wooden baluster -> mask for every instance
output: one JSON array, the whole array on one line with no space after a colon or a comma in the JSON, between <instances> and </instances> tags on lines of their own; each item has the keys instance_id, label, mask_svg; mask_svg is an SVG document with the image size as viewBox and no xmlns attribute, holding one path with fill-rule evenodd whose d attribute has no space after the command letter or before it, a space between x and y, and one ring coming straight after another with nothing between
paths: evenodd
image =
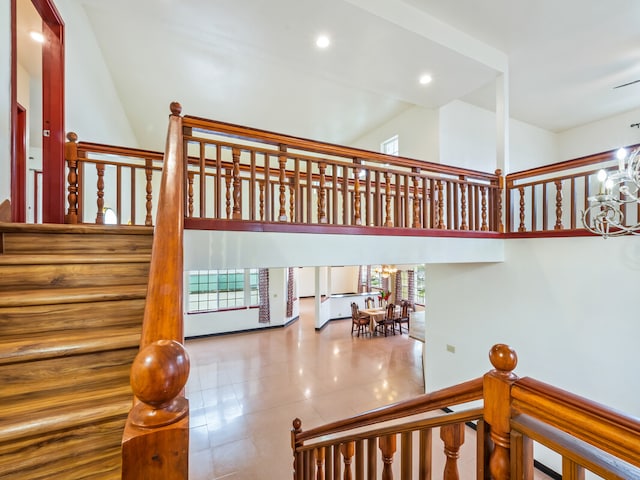
<instances>
[{"instance_id":1,"label":"wooden baluster","mask_svg":"<svg viewBox=\"0 0 640 480\"><path fill-rule=\"evenodd\" d=\"M504 234L505 228L503 221L503 215L502 211L503 207L503 200L504 184L505 180L501 169L496 169L495 173L498 177L498 186L496 196L496 219L497 231Z\"/></svg>"},{"instance_id":2,"label":"wooden baluster","mask_svg":"<svg viewBox=\"0 0 640 480\"><path fill-rule=\"evenodd\" d=\"M412 432L403 432L401 435L401 474L400 476L402 480L412 480L412 465L413 459L412 436Z\"/></svg>"},{"instance_id":3,"label":"wooden baluster","mask_svg":"<svg viewBox=\"0 0 640 480\"><path fill-rule=\"evenodd\" d=\"M302 433L301 425L301 421L299 418L295 418L292 423L291 438L291 445L294 457L293 462L293 480L299 480L303 478L303 467L301 464L302 456L298 454L298 449L303 446L303 442L300 442L297 438L300 433Z\"/></svg>"},{"instance_id":4,"label":"wooden baluster","mask_svg":"<svg viewBox=\"0 0 640 480\"><path fill-rule=\"evenodd\" d=\"M584 467L569 459L563 456L562 461L562 480L585 480L585 471Z\"/></svg>"},{"instance_id":5,"label":"wooden baluster","mask_svg":"<svg viewBox=\"0 0 640 480\"><path fill-rule=\"evenodd\" d=\"M518 232L524 232L526 231L525 220L525 192L524 187L519 187L520 201L519 206L520 204L520 224L518 230Z\"/></svg>"},{"instance_id":6,"label":"wooden baluster","mask_svg":"<svg viewBox=\"0 0 640 480\"><path fill-rule=\"evenodd\" d=\"M562 189L562 180L555 180L556 192L556 222L554 228L555 230L559 230L563 229L562 220L562 202L563 198Z\"/></svg>"},{"instance_id":7,"label":"wooden baluster","mask_svg":"<svg viewBox=\"0 0 640 480\"><path fill-rule=\"evenodd\" d=\"M342 462L341 455L341 445L336 443L333 447L333 480L340 480L341 474L341 466Z\"/></svg>"},{"instance_id":8,"label":"wooden baluster","mask_svg":"<svg viewBox=\"0 0 640 480\"><path fill-rule=\"evenodd\" d=\"M77 145L77 134L73 132L69 132L67 135L67 141L65 145L65 159L67 163L68 170L67 181L68 185L67 187L68 193L67 197L68 205L67 215L65 217L65 223L70 224L78 224L78 183L77 164L78 160Z\"/></svg>"},{"instance_id":9,"label":"wooden baluster","mask_svg":"<svg viewBox=\"0 0 640 480\"><path fill-rule=\"evenodd\" d=\"M360 439L355 442L355 480L364 480L364 463L365 459L364 450L364 440Z\"/></svg>"},{"instance_id":10,"label":"wooden baluster","mask_svg":"<svg viewBox=\"0 0 640 480\"><path fill-rule=\"evenodd\" d=\"M279 212L278 221L287 222L286 209L286 167L287 157L284 153L278 156L279 166ZM286 149L284 145L280 145L280 151L285 153Z\"/></svg>"},{"instance_id":11,"label":"wooden baluster","mask_svg":"<svg viewBox=\"0 0 640 480\"><path fill-rule=\"evenodd\" d=\"M145 166L146 188L146 209L145 226L151 226L153 222L152 215L152 159L145 159Z\"/></svg>"},{"instance_id":12,"label":"wooden baluster","mask_svg":"<svg viewBox=\"0 0 640 480\"><path fill-rule=\"evenodd\" d=\"M377 441L376 437L372 437L367 439L367 476L368 480L376 480L377 476Z\"/></svg>"},{"instance_id":13,"label":"wooden baluster","mask_svg":"<svg viewBox=\"0 0 640 480\"><path fill-rule=\"evenodd\" d=\"M432 476L432 429L427 429L425 430L420 430L419 439L419 465L418 476L419 480L431 480Z\"/></svg>"},{"instance_id":14,"label":"wooden baluster","mask_svg":"<svg viewBox=\"0 0 640 480\"><path fill-rule=\"evenodd\" d=\"M442 180L438 180L436 184L437 192L437 216L438 220L437 227L439 229L445 229L446 227L444 220L444 203L443 184Z\"/></svg>"},{"instance_id":15,"label":"wooden baluster","mask_svg":"<svg viewBox=\"0 0 640 480\"><path fill-rule=\"evenodd\" d=\"M355 165L354 166L354 225L362 225L361 214L361 204L360 181L360 174L359 161L354 160Z\"/></svg>"},{"instance_id":16,"label":"wooden baluster","mask_svg":"<svg viewBox=\"0 0 640 480\"><path fill-rule=\"evenodd\" d=\"M516 431L512 431L510 440L511 452L511 468L510 477L515 479L524 480L534 480L534 474L533 441L528 437ZM568 479L572 477L566 476L563 471L563 479Z\"/></svg>"},{"instance_id":17,"label":"wooden baluster","mask_svg":"<svg viewBox=\"0 0 640 480\"><path fill-rule=\"evenodd\" d=\"M386 435L379 438L379 447L381 451L382 455L383 467L382 476L382 480L393 480L393 474L392 469L393 457L396 451L396 434L392 434L390 435Z\"/></svg>"},{"instance_id":18,"label":"wooden baluster","mask_svg":"<svg viewBox=\"0 0 640 480\"><path fill-rule=\"evenodd\" d=\"M355 442L353 441L342 443L340 448L343 458L344 469L344 473L343 480L352 480L353 476L351 467L352 461L354 455L355 447Z\"/></svg>"},{"instance_id":19,"label":"wooden baluster","mask_svg":"<svg viewBox=\"0 0 640 480\"><path fill-rule=\"evenodd\" d=\"M259 183L259 207L260 221L264 221L265 201L265 184L262 180Z\"/></svg>"},{"instance_id":20,"label":"wooden baluster","mask_svg":"<svg viewBox=\"0 0 640 480\"><path fill-rule=\"evenodd\" d=\"M487 222L487 190L486 186L480 186L481 198L481 217L482 221L481 228L482 231L488 231L489 228Z\"/></svg>"},{"instance_id":21,"label":"wooden baluster","mask_svg":"<svg viewBox=\"0 0 640 480\"><path fill-rule=\"evenodd\" d=\"M467 198L466 193L467 187L466 183L460 183L461 208L461 217L460 230L468 230L467 215ZM464 182L466 181L466 178L463 176L458 177Z\"/></svg>"},{"instance_id":22,"label":"wooden baluster","mask_svg":"<svg viewBox=\"0 0 640 480\"><path fill-rule=\"evenodd\" d=\"M289 183L289 198L290 216L291 222L295 222L295 180L296 179L292 178Z\"/></svg>"},{"instance_id":23,"label":"wooden baluster","mask_svg":"<svg viewBox=\"0 0 640 480\"><path fill-rule=\"evenodd\" d=\"M324 447L314 449L314 454L316 462L316 480L324 480L324 469L325 451Z\"/></svg>"},{"instance_id":24,"label":"wooden baluster","mask_svg":"<svg viewBox=\"0 0 640 480\"><path fill-rule=\"evenodd\" d=\"M231 170L227 168L224 175L225 180L225 184L226 216L227 219L231 218L231 191L232 177Z\"/></svg>"},{"instance_id":25,"label":"wooden baluster","mask_svg":"<svg viewBox=\"0 0 640 480\"><path fill-rule=\"evenodd\" d=\"M387 227L393 227L393 223L391 215L391 174L388 172L384 172L385 184L385 220L384 225Z\"/></svg>"},{"instance_id":26,"label":"wooden baluster","mask_svg":"<svg viewBox=\"0 0 640 480\"><path fill-rule=\"evenodd\" d=\"M325 464L324 468L326 480L333 480L333 460L332 447L328 446L324 447L325 453Z\"/></svg>"},{"instance_id":27,"label":"wooden baluster","mask_svg":"<svg viewBox=\"0 0 640 480\"><path fill-rule=\"evenodd\" d=\"M104 225L104 179L105 165L102 163L96 163L97 177L97 207L96 224Z\"/></svg>"},{"instance_id":28,"label":"wooden baluster","mask_svg":"<svg viewBox=\"0 0 640 480\"><path fill-rule=\"evenodd\" d=\"M320 174L318 196L318 223L327 223L326 208L326 179L325 174L326 168L326 164L320 161L319 166L319 170Z\"/></svg>"},{"instance_id":29,"label":"wooden baluster","mask_svg":"<svg viewBox=\"0 0 640 480\"><path fill-rule=\"evenodd\" d=\"M459 473L457 463L459 456L459 450L464 441L464 423L443 425L440 430L440 437L444 444L444 451L446 458L446 462L443 477L444 480L459 480Z\"/></svg>"},{"instance_id":30,"label":"wooden baluster","mask_svg":"<svg viewBox=\"0 0 640 480\"><path fill-rule=\"evenodd\" d=\"M517 380L517 376L512 372L517 364L517 355L511 348L503 344L497 344L492 347L489 356L494 369L483 376L484 406L484 419L491 426L490 434L494 447L490 455L489 468L493 480L510 480L510 431L511 401L510 392L512 384Z\"/></svg>"},{"instance_id":31,"label":"wooden baluster","mask_svg":"<svg viewBox=\"0 0 640 480\"><path fill-rule=\"evenodd\" d=\"M240 157L241 153L239 148L232 148L233 168L232 173L233 195L233 202L232 219L241 219L242 215L241 210L241 190L240 167ZM226 218L229 218L228 213Z\"/></svg>"},{"instance_id":32,"label":"wooden baluster","mask_svg":"<svg viewBox=\"0 0 640 480\"><path fill-rule=\"evenodd\" d=\"M412 179L413 191L413 215L412 228L420 228L421 226L420 206L421 202L420 187L420 179L418 175L420 172L420 168L416 167L412 169L415 174Z\"/></svg>"},{"instance_id":33,"label":"wooden baluster","mask_svg":"<svg viewBox=\"0 0 640 480\"><path fill-rule=\"evenodd\" d=\"M188 180L188 214L189 218L193 218L194 206L194 172L188 172L187 176Z\"/></svg>"}]
</instances>

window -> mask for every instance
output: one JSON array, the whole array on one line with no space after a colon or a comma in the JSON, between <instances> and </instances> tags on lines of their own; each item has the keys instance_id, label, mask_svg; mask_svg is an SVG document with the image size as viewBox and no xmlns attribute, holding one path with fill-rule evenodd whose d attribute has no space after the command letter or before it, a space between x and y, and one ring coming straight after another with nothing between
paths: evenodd
<instances>
[{"instance_id":1,"label":"window","mask_svg":"<svg viewBox=\"0 0 640 480\"><path fill-rule=\"evenodd\" d=\"M415 297L414 301L419 304L426 305L426 292L425 269L425 265L419 265L416 267L415 278Z\"/></svg>"},{"instance_id":2,"label":"window","mask_svg":"<svg viewBox=\"0 0 640 480\"><path fill-rule=\"evenodd\" d=\"M394 136L386 140L381 143L381 153L392 155L399 155L399 139L398 135L394 135Z\"/></svg>"},{"instance_id":3,"label":"window","mask_svg":"<svg viewBox=\"0 0 640 480\"><path fill-rule=\"evenodd\" d=\"M229 270L201 270L188 272L188 313L201 312L258 305L259 301L258 294L258 269L231 269Z\"/></svg>"}]
</instances>

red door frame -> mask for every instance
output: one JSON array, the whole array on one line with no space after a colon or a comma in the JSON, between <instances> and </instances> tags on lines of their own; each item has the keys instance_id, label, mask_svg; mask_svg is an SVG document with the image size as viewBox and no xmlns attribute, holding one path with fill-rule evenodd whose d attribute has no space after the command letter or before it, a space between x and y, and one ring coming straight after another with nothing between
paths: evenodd
<instances>
[{"instance_id":1,"label":"red door frame","mask_svg":"<svg viewBox=\"0 0 640 480\"><path fill-rule=\"evenodd\" d=\"M36 10L43 20L43 33L45 40L42 51L43 139L42 145L43 151L43 209L42 213L43 223L64 223L65 196L64 125L64 23L52 0L31 0ZM12 221L20 221L19 208L20 186L18 177L17 150L18 146L17 129L17 62L16 27L16 0L11 0L11 29L12 33L11 78L11 117L12 139L11 153ZM23 198L22 205L23 210L25 202Z\"/></svg>"},{"instance_id":2,"label":"red door frame","mask_svg":"<svg viewBox=\"0 0 640 480\"><path fill-rule=\"evenodd\" d=\"M22 223L26 222L26 186L27 154L26 135L27 127L27 110L18 103L16 105L16 132L15 136L16 140L15 157L15 161L16 167L12 176L12 183L15 181L15 191L12 185L12 221Z\"/></svg>"}]
</instances>

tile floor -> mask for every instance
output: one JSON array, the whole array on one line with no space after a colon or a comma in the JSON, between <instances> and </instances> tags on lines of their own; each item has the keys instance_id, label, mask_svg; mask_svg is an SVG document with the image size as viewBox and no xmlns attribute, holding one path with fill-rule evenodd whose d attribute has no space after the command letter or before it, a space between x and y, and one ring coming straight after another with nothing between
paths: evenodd
<instances>
[{"instance_id":1,"label":"tile floor","mask_svg":"<svg viewBox=\"0 0 640 480\"><path fill-rule=\"evenodd\" d=\"M191 358L191 375L186 389L190 403L190 480L239 479L292 479L292 453L290 445L290 432L293 418L298 417L302 420L302 428L307 429L383 405L412 397L424 392L421 357L422 345L405 334L387 337L351 337L351 320L332 322L320 332L315 332L313 299L303 299L301 303L300 319L288 327L256 332L190 340L185 342ZM467 437L466 448L474 449L474 439Z\"/></svg>"}]
</instances>

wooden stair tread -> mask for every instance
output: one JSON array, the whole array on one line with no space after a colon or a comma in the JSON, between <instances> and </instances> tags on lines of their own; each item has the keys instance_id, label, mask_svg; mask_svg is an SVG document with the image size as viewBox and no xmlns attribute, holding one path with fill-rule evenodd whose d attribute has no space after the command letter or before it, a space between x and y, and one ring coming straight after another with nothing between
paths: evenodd
<instances>
[{"instance_id":1,"label":"wooden stair tread","mask_svg":"<svg viewBox=\"0 0 640 480\"><path fill-rule=\"evenodd\" d=\"M51 289L34 289L15 291L0 291L0 307L11 307L41 305L48 305L74 303L81 303L103 301L110 301L143 298L146 296L147 288L146 284L136 284L132 285L119 285L95 287L78 287Z\"/></svg>"},{"instance_id":2,"label":"wooden stair tread","mask_svg":"<svg viewBox=\"0 0 640 480\"><path fill-rule=\"evenodd\" d=\"M0 233L41 233L45 234L66 233L80 234L129 235L153 235L154 228L151 226L129 225L106 225L84 224L37 224L15 223L0 223Z\"/></svg>"},{"instance_id":3,"label":"wooden stair tread","mask_svg":"<svg viewBox=\"0 0 640 480\"><path fill-rule=\"evenodd\" d=\"M26 438L63 430L77 428L82 425L96 424L114 418L126 418L132 406L133 395L118 391L115 395L108 397L102 397L101 402L94 399L86 400L79 397L77 402L47 411L42 410L32 416L33 421L27 421L21 416L13 416L6 418L0 418L0 445L6 442L12 442L22 438Z\"/></svg>"},{"instance_id":4,"label":"wooden stair tread","mask_svg":"<svg viewBox=\"0 0 640 480\"><path fill-rule=\"evenodd\" d=\"M85 264L106 264L129 263L149 263L152 255L143 253L101 255L90 253L88 254L55 254L51 255L43 254L42 255L4 254L0 255L0 266L7 265L62 265Z\"/></svg>"},{"instance_id":5,"label":"wooden stair tread","mask_svg":"<svg viewBox=\"0 0 640 480\"><path fill-rule=\"evenodd\" d=\"M49 332L35 333L27 337L20 335L3 337L3 341L0 345L0 365L31 361L40 359L127 348L139 345L140 335L140 327L135 326L129 327L112 328L105 331L99 330L66 330L58 332Z\"/></svg>"}]
</instances>

